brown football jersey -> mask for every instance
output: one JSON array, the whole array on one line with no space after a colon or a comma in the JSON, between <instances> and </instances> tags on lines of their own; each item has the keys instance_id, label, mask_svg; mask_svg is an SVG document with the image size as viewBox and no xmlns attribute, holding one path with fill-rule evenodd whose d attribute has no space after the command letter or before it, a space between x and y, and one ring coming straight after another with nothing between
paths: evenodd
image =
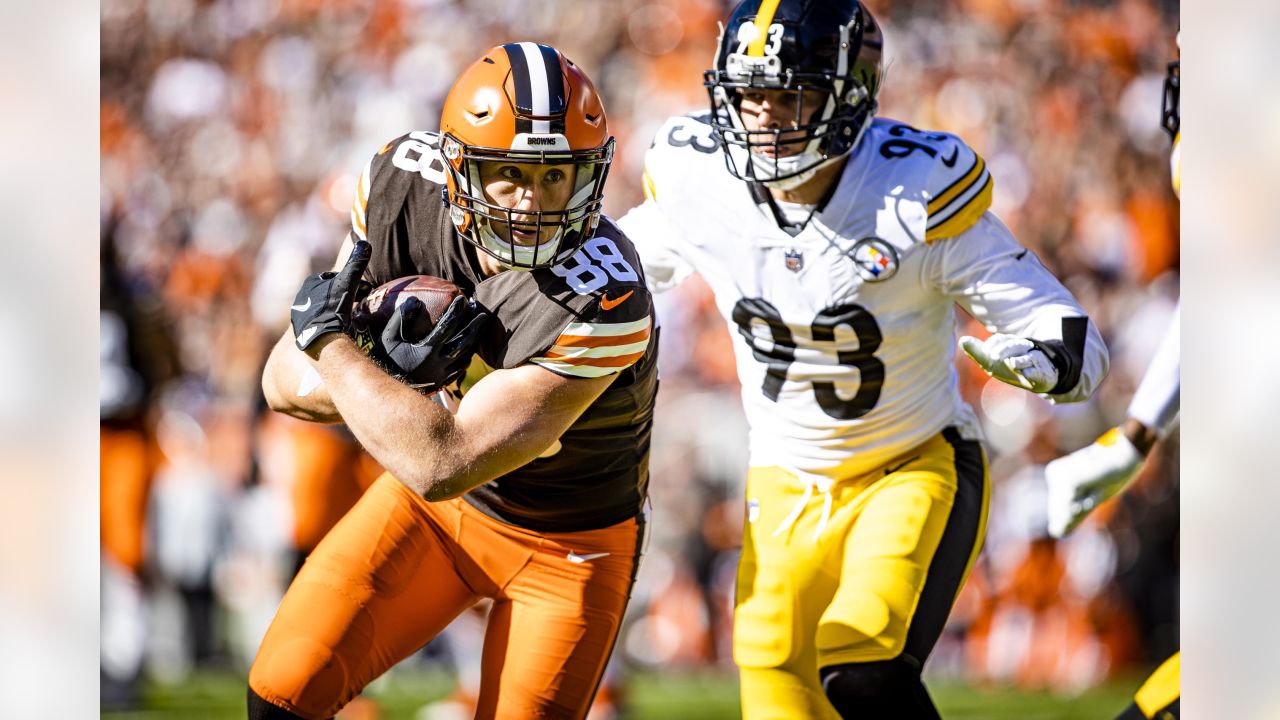
<instances>
[{"instance_id":1,"label":"brown football jersey","mask_svg":"<svg viewBox=\"0 0 1280 720\"><path fill-rule=\"evenodd\" d=\"M540 531L571 531L601 528L629 519L640 511L647 493L649 444L657 382L657 344L652 305L635 248L611 220L603 217L593 237L568 259L555 267L528 271L508 270L486 279L478 261L477 250L455 232L443 197L445 170L435 133L414 132L393 140L374 156L361 175L352 214L353 234L372 243L372 257L364 278L376 285L401 277L422 274L444 278L458 285L492 314L476 354L490 369L507 369L530 363L569 377L598 377L617 374L617 379L541 458L470 491L464 499L487 514L514 525Z\"/></svg>"}]
</instances>

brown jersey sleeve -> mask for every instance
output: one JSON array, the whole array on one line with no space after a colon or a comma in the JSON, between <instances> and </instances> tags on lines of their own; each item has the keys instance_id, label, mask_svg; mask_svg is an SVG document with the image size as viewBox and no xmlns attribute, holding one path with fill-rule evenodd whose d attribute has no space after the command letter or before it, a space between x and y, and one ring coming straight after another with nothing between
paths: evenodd
<instances>
[{"instance_id":1,"label":"brown jersey sleeve","mask_svg":"<svg viewBox=\"0 0 1280 720\"><path fill-rule=\"evenodd\" d=\"M599 232L561 266L529 272L505 272L485 281L477 288L476 299L492 311L503 332L490 334L488 345L481 348L482 357L492 366L510 368L530 362L562 375L574 377L599 377L620 372L642 358L648 349L652 328L652 299L646 287L640 262L631 243L606 219Z\"/></svg>"}]
</instances>

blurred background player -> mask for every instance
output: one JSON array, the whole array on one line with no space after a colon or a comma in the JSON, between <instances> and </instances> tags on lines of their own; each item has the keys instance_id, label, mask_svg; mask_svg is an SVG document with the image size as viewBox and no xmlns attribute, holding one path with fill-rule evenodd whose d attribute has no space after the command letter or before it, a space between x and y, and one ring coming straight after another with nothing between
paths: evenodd
<instances>
[{"instance_id":1,"label":"blurred background player","mask_svg":"<svg viewBox=\"0 0 1280 720\"><path fill-rule=\"evenodd\" d=\"M104 708L132 707L138 702L148 633L146 603L147 513L158 453L155 441L155 418L148 412L158 390L178 372L176 353L159 308L143 289L131 286L124 275L110 228L104 228L100 257L100 469L101 610L101 700Z\"/></svg>"},{"instance_id":2,"label":"blurred background player","mask_svg":"<svg viewBox=\"0 0 1280 720\"><path fill-rule=\"evenodd\" d=\"M1056 538L1063 538L1082 522L1092 510L1122 490L1138 474L1156 442L1167 434L1178 415L1180 404L1180 383L1179 312L1175 309L1171 323L1127 410L1125 422L1110 430L1091 445L1048 463L1045 468L1049 533ZM1117 720L1170 720L1178 718L1180 695L1180 653L1176 653L1156 670L1135 696L1134 702ZM1163 95L1162 124L1173 144L1170 163L1174 192L1180 194L1180 80L1179 61L1169 63Z\"/></svg>"},{"instance_id":3,"label":"blurred background player","mask_svg":"<svg viewBox=\"0 0 1280 720\"><path fill-rule=\"evenodd\" d=\"M445 102L440 133L413 132L387 143L364 168L351 212L352 232L332 272L307 277L292 306L292 329L276 344L262 379L271 408L317 422L343 421L387 472L310 554L282 603L249 674L249 718L330 718L368 683L421 646L481 598L490 598L477 717L584 717L591 704L622 621L641 551L656 370L650 299L631 244L600 211L613 146L602 105L586 75L556 49L530 42L494 47L461 74ZM472 300L457 297L427 335L425 307L413 297L398 305L373 351L386 368L372 362L347 335L361 277L377 285L417 273L455 282ZM408 383L436 390L474 372L454 415Z\"/></svg>"},{"instance_id":4,"label":"blurred background player","mask_svg":"<svg viewBox=\"0 0 1280 720\"><path fill-rule=\"evenodd\" d=\"M876 117L883 73L881 28L857 1L744 0L733 11L722 30L714 68L705 74L711 112L671 118L658 132L645 160L645 201L620 221L638 246L652 288L666 290L696 272L712 287L720 314L738 333L734 347L750 431L745 537L737 584L734 637L744 717L938 718L920 674L982 543L989 498L988 462L975 416L960 397L955 367L955 303L996 334L984 341L964 336L959 345L992 377L1055 402L1085 401L1107 372L1108 356L1100 334L1070 293L990 210L993 179L984 159L958 137Z\"/></svg>"}]
</instances>

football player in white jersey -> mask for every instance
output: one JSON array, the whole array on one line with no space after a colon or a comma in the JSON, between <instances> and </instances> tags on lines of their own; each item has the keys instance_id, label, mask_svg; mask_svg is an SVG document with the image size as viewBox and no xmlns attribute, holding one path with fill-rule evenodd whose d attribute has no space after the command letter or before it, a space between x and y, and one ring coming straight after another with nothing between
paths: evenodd
<instances>
[{"instance_id":1,"label":"football player in white jersey","mask_svg":"<svg viewBox=\"0 0 1280 720\"><path fill-rule=\"evenodd\" d=\"M1119 492L1138 474L1155 442L1169 431L1180 410L1180 303L1169 327L1128 408L1124 423L1107 431L1091 445L1052 461L1046 466L1048 531L1054 538L1064 538L1096 507ZM1180 714L1180 653L1175 653L1158 668L1136 693L1134 700L1116 720L1176 720ZM1162 125L1172 140L1173 148L1170 160L1173 190L1180 196L1180 62L1169 63L1164 87Z\"/></svg>"},{"instance_id":2,"label":"football player in white jersey","mask_svg":"<svg viewBox=\"0 0 1280 720\"><path fill-rule=\"evenodd\" d=\"M666 290L696 272L706 280L731 331L750 431L750 462L743 552L737 584L734 642L744 718L938 718L919 675L982 543L990 480L975 416L958 395L954 305L958 303L994 333L987 341L962 337L961 346L992 376L1058 403L1085 400L1107 372L1108 356L1099 334L1075 299L989 210L993 180L982 158L957 137L875 117L881 78L881 29L857 0L742 0L722 30L714 67L705 74L711 113L668 120L646 156L645 201L620 221L640 253L652 289Z\"/></svg>"}]
</instances>

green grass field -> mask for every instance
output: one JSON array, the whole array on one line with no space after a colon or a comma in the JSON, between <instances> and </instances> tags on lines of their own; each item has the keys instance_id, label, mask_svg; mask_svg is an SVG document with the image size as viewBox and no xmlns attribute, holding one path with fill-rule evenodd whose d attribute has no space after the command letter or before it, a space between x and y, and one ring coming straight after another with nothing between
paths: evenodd
<instances>
[{"instance_id":1,"label":"green grass field","mask_svg":"<svg viewBox=\"0 0 1280 720\"><path fill-rule=\"evenodd\" d=\"M1136 677L1130 681L1114 683L1075 697L1004 689L980 689L957 684L931 683L931 690L945 718L960 720L1095 720L1111 718L1128 703L1141 678ZM627 720L713 720L739 718L736 679L730 675L691 672L678 674L632 674L627 687L629 710L623 717ZM241 720L244 716L244 677L230 672L202 672L177 685L149 685L145 691L145 710L103 713L102 717L117 720ZM447 675L414 673L394 673L381 681L373 689L381 707L381 720L414 720L418 709L431 700L445 696L452 689Z\"/></svg>"}]
</instances>

